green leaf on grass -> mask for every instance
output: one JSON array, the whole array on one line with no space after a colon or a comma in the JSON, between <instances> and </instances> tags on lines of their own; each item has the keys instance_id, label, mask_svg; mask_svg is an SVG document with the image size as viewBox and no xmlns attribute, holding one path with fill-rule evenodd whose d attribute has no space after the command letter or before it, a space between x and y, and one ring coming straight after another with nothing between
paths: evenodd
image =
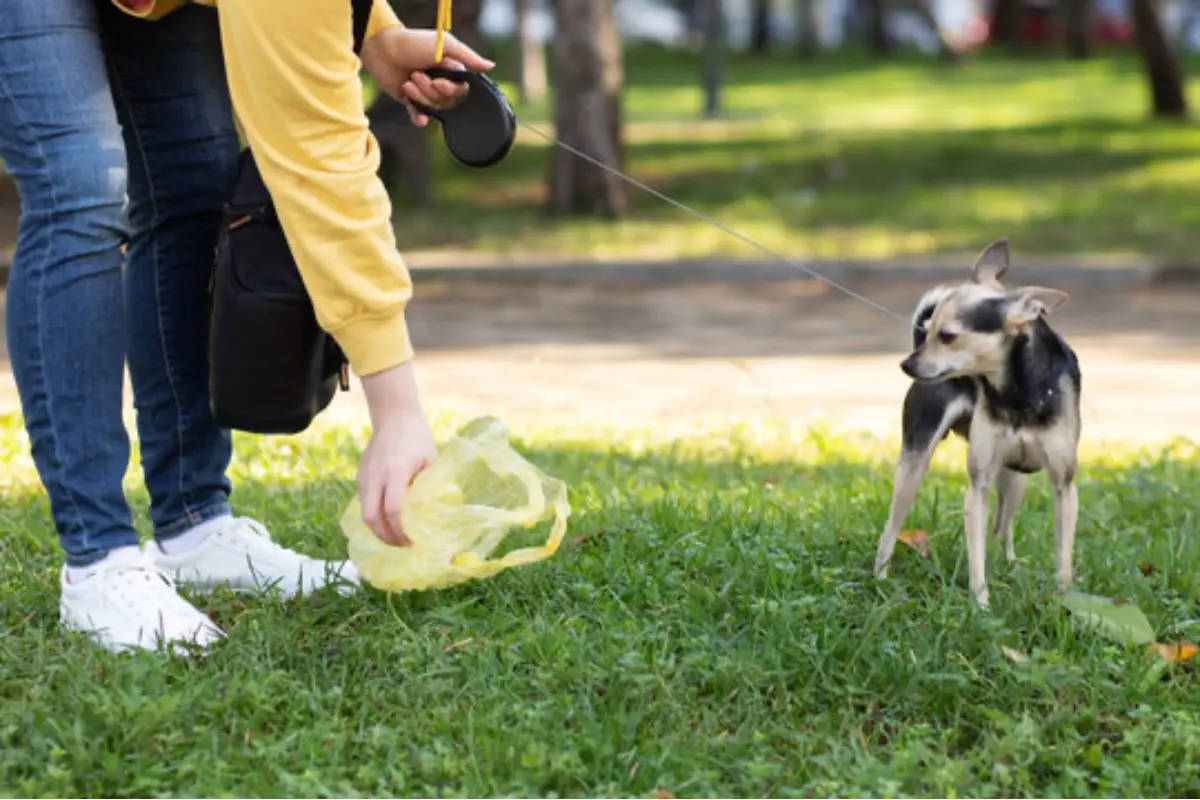
<instances>
[{"instance_id":1,"label":"green leaf on grass","mask_svg":"<svg viewBox=\"0 0 1200 800\"><path fill-rule=\"evenodd\" d=\"M1077 619L1117 642L1128 644L1145 645L1155 641L1155 631L1145 615L1132 601L1123 599L1112 599L1098 596L1072 592L1061 596L1061 602Z\"/></svg>"}]
</instances>

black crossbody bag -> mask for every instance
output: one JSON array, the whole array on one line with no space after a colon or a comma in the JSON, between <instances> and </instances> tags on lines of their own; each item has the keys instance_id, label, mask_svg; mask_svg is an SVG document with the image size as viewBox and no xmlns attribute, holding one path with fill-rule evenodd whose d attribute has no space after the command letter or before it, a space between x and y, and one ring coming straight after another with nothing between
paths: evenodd
<instances>
[{"instance_id":1,"label":"black crossbody bag","mask_svg":"<svg viewBox=\"0 0 1200 800\"><path fill-rule=\"evenodd\" d=\"M304 431L331 402L339 389L349 390L349 362L331 335L320 327L310 298L267 189L249 148L241 153L237 183L222 217L212 284L209 341L210 410L216 422L224 428L260 434L292 434ZM499 87L484 74L439 68L423 70L427 75L469 85L467 100L442 111L413 103L418 110L441 122L443 137L451 155L464 166L483 168L500 162L512 148L516 131L516 116ZM373 3L388 0L351 0L355 53L360 55Z\"/></svg>"},{"instance_id":2,"label":"black crossbody bag","mask_svg":"<svg viewBox=\"0 0 1200 800\"><path fill-rule=\"evenodd\" d=\"M221 427L261 434L291 434L303 431L329 405L339 388L349 389L349 363L332 336L322 329L255 159L247 147L240 156L237 183L221 220L212 286L209 343L210 412ZM360 55L373 0L351 0L355 53Z\"/></svg>"}]
</instances>

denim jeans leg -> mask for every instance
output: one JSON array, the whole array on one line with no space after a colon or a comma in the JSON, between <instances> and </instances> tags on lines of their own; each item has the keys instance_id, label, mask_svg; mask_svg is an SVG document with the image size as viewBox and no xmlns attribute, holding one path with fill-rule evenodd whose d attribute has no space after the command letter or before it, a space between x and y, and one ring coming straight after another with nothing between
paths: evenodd
<instances>
[{"instance_id":1,"label":"denim jeans leg","mask_svg":"<svg viewBox=\"0 0 1200 800\"><path fill-rule=\"evenodd\" d=\"M94 0L5 0L0 15L0 156L14 179L23 206L8 289L7 331L10 356L36 468L49 496L51 514L69 565L86 566L104 557L112 548L138 544L122 484L131 451L122 415L125 342L120 247L125 238L126 158L103 64Z\"/></svg>"},{"instance_id":2,"label":"denim jeans leg","mask_svg":"<svg viewBox=\"0 0 1200 800\"><path fill-rule=\"evenodd\" d=\"M118 116L124 129L130 168L130 218L134 229L128 252L125 280L129 362L134 391L143 471L151 500L151 517L157 539L168 539L207 519L229 513L230 483L226 475L231 456L231 434L214 423L209 408L208 357L208 294L221 211L234 186L239 145L226 83L216 11L208 7L186 6L153 23L136 20L108 7L100 11L103 39Z\"/></svg>"}]
</instances>

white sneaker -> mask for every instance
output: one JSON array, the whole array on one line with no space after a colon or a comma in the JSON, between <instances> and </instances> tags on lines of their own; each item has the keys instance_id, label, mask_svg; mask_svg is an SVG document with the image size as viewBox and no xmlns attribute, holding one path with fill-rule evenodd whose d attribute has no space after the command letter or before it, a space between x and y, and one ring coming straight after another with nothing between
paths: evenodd
<instances>
[{"instance_id":1,"label":"white sneaker","mask_svg":"<svg viewBox=\"0 0 1200 800\"><path fill-rule=\"evenodd\" d=\"M61 575L60 619L64 627L90 635L98 644L113 652L141 649L169 648L174 653L183 655L192 647L203 649L223 637L223 632L200 611L179 595L171 581L135 546L115 551L93 569L87 577L76 583L69 582L67 569L63 568Z\"/></svg>"},{"instance_id":2,"label":"white sneaker","mask_svg":"<svg viewBox=\"0 0 1200 800\"><path fill-rule=\"evenodd\" d=\"M192 549L176 555L167 554L155 541L145 545L155 563L183 586L203 592L222 587L238 592L278 591L285 599L329 585L343 584L338 590L350 594L360 583L358 572L350 562L333 562L310 558L276 544L262 525L250 519L230 517L215 523L206 537Z\"/></svg>"}]
</instances>

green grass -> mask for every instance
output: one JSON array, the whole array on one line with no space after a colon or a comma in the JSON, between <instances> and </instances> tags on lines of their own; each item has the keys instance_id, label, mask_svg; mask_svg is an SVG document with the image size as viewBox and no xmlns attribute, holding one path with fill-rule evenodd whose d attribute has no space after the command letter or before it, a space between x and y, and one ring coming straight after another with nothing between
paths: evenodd
<instances>
[{"instance_id":1,"label":"green grass","mask_svg":"<svg viewBox=\"0 0 1200 800\"><path fill-rule=\"evenodd\" d=\"M1015 248L1027 255L1067 253L1130 254L1191 257L1200 245L1200 209L1190 199L1200 177L1200 128L1148 122L1148 90L1136 59L1118 54L1085 62L988 56L954 68L914 56L886 62L836 55L810 64L783 56L761 61L730 55L723 120L701 121L700 58L635 49L627 55L627 168L634 176L790 256L832 258L972 253L999 235L1012 235ZM437 210L414 212L400 192L396 220L401 249L410 253L432 250L505 257L668 259L683 256L762 257L759 251L631 187L634 213L618 225L583 219L549 220L543 212L547 151L544 141L523 130L507 160L483 172L455 166L438 144ZM520 119L550 130L545 107L517 108Z\"/></svg>"},{"instance_id":2,"label":"green grass","mask_svg":"<svg viewBox=\"0 0 1200 800\"><path fill-rule=\"evenodd\" d=\"M650 796L660 791L682 796L1197 796L1200 792L1200 689L1191 665L1166 666L1076 627L1052 601L1051 501L1042 478L1034 481L1018 524L1019 563L1007 568L991 553L992 613L976 612L966 590L961 528L961 447L944 451L909 523L930 531L934 554L928 563L901 547L889 582L879 585L870 573L877 533L886 512L892 449L877 442L802 431L748 429L674 443L631 433L566 436L523 430L519 445L543 468L570 481L575 514L567 542L553 560L440 593L316 598L294 604L216 598L210 610L232 635L209 659L190 663L104 655L56 632L56 551L17 423L11 419L0 434L4 560L0 589L0 794L18 796ZM1195 511L1200 485L1197 447L1181 442L1167 449L1089 457L1082 473L1078 573L1081 590L1136 600L1164 640L1199 638L1200 551ZM239 439L236 475L238 510L266 520L284 543L329 556L345 550L335 522L350 494L361 430L288 439ZM131 472L130 487L143 518L146 497ZM1028 653L1028 665L1006 659L1001 645Z\"/></svg>"}]
</instances>

